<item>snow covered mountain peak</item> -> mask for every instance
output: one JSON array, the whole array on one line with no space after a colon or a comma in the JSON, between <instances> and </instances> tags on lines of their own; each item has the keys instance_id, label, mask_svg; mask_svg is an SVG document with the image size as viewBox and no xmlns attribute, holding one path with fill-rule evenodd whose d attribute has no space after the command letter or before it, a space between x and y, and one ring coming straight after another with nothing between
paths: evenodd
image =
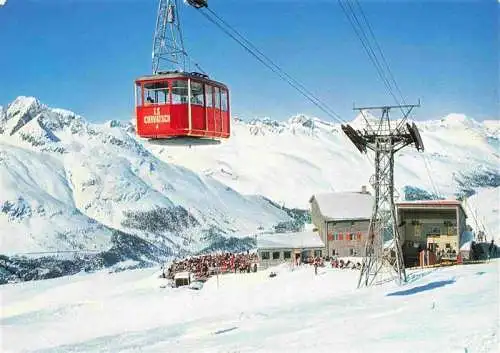
<instances>
[{"instance_id":1,"label":"snow covered mountain peak","mask_svg":"<svg viewBox=\"0 0 500 353\"><path fill-rule=\"evenodd\" d=\"M133 123L113 120L100 124L92 124L73 112L47 107L32 97L20 97L0 112L0 171L0 234L13 234L2 241L0 252L96 246L100 249L110 245L111 233L116 230L139 238L177 253L211 247L215 244L227 244L228 239L239 239L258 232L258 228L272 229L276 224L294 221L277 204L292 208L308 209L311 194L335 190L357 190L363 185L368 185L374 169L369 157L360 154L336 124L304 115L297 115L286 121L277 121L267 118L246 122L239 119L232 119L232 137L217 145L193 146L156 145L136 137ZM419 153L409 148L398 154L395 173L396 186L402 196L407 185L450 197L465 185L456 180L461 175L472 175L466 182L496 181L495 175L486 173L496 170L499 162L498 123L476 123L473 137L468 127L458 124L451 134L447 124L438 121L418 122L426 149L427 162ZM351 123L366 126L365 118L360 114ZM374 116L366 112L367 120L378 121ZM426 170L431 170L433 181L429 179ZM259 194L275 202L271 204Z\"/></svg>"},{"instance_id":2,"label":"snow covered mountain peak","mask_svg":"<svg viewBox=\"0 0 500 353\"><path fill-rule=\"evenodd\" d=\"M269 134L279 134L285 131L286 127L284 123L276 121L266 117L267 118L256 118L251 120L247 122L240 120L235 121L238 125L247 127L251 135L257 136L259 135L263 136Z\"/></svg>"},{"instance_id":3,"label":"snow covered mountain peak","mask_svg":"<svg viewBox=\"0 0 500 353\"><path fill-rule=\"evenodd\" d=\"M41 151L49 151L61 153L66 153L67 145L61 137L67 135L75 135L85 133L92 134L93 130L83 118L70 111L62 109L53 109L43 104L37 99L33 97L26 97L22 96L17 98L10 104L4 112L3 119L0 119L0 136L3 136L4 141L19 147L31 147Z\"/></svg>"},{"instance_id":4,"label":"snow covered mountain peak","mask_svg":"<svg viewBox=\"0 0 500 353\"><path fill-rule=\"evenodd\" d=\"M20 129L31 121L43 108L42 104L34 97L30 97L20 96L14 100L11 104L9 104L5 112L4 118L0 120L0 127L3 131L7 131L11 136L15 133Z\"/></svg>"},{"instance_id":5,"label":"snow covered mountain peak","mask_svg":"<svg viewBox=\"0 0 500 353\"><path fill-rule=\"evenodd\" d=\"M7 109L7 113L12 116L19 112L23 114L29 111L33 111L42 107L43 106L37 98L29 96L18 96L13 102L8 105Z\"/></svg>"},{"instance_id":6,"label":"snow covered mountain peak","mask_svg":"<svg viewBox=\"0 0 500 353\"><path fill-rule=\"evenodd\" d=\"M279 223L291 220L287 214L259 196L244 196L211 177L159 159L148 150L148 143L135 137L132 124L118 121L111 121L101 124L90 124L81 116L63 109L52 109L29 97L20 97L8 106L0 139L0 234L6 234L0 245L0 253L16 253L29 251L87 249L107 250L113 245L111 239L114 231L119 231L150 243L170 254L201 250L218 242L220 247L224 247L224 237L244 238L262 225L268 229ZM232 241L233 246L238 246L238 241Z\"/></svg>"},{"instance_id":7,"label":"snow covered mountain peak","mask_svg":"<svg viewBox=\"0 0 500 353\"><path fill-rule=\"evenodd\" d=\"M258 136L289 134L296 135L315 136L315 132L320 130L329 133L337 130L336 124L303 114L298 114L284 121L279 121L268 118L258 118L247 121L238 118L233 119L234 125L248 129L251 135Z\"/></svg>"},{"instance_id":8,"label":"snow covered mountain peak","mask_svg":"<svg viewBox=\"0 0 500 353\"><path fill-rule=\"evenodd\" d=\"M288 121L289 124L294 125L301 125L306 127L310 127L314 125L314 122L318 120L314 118L307 116L303 114L297 114L299 115L292 116Z\"/></svg>"},{"instance_id":9,"label":"snow covered mountain peak","mask_svg":"<svg viewBox=\"0 0 500 353\"><path fill-rule=\"evenodd\" d=\"M441 123L447 126L455 128L466 127L474 127L478 126L478 123L473 119L463 114L451 113L441 119Z\"/></svg>"},{"instance_id":10,"label":"snow covered mountain peak","mask_svg":"<svg viewBox=\"0 0 500 353\"><path fill-rule=\"evenodd\" d=\"M377 127L380 119L374 116L371 112L367 110L364 110L358 114L350 123L350 124L353 128L357 130L361 130L366 129L369 125L373 128Z\"/></svg>"}]
</instances>

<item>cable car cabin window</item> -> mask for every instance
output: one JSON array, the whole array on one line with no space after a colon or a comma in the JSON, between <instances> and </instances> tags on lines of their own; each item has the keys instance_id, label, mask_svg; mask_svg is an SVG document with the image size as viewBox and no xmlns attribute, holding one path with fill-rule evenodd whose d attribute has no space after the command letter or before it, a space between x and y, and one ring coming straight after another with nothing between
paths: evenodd
<instances>
[{"instance_id":1,"label":"cable car cabin window","mask_svg":"<svg viewBox=\"0 0 500 353\"><path fill-rule=\"evenodd\" d=\"M144 83L144 96L143 103L144 105L159 104L169 104L169 90L168 81L164 81L162 82L158 82Z\"/></svg>"},{"instance_id":2,"label":"cable car cabin window","mask_svg":"<svg viewBox=\"0 0 500 353\"><path fill-rule=\"evenodd\" d=\"M220 88L218 87L214 87L214 92L215 104L215 108L220 109L221 109L220 91Z\"/></svg>"},{"instance_id":3,"label":"cable car cabin window","mask_svg":"<svg viewBox=\"0 0 500 353\"><path fill-rule=\"evenodd\" d=\"M187 104L188 102L188 81L186 80L175 80L173 81L172 82L172 104Z\"/></svg>"},{"instance_id":4,"label":"cable car cabin window","mask_svg":"<svg viewBox=\"0 0 500 353\"><path fill-rule=\"evenodd\" d=\"M198 82L192 81L191 82L191 104L204 106L204 97L203 84Z\"/></svg>"},{"instance_id":5,"label":"cable car cabin window","mask_svg":"<svg viewBox=\"0 0 500 353\"><path fill-rule=\"evenodd\" d=\"M206 107L213 107L213 93L212 91L213 87L209 85L206 84L205 87Z\"/></svg>"},{"instance_id":6,"label":"cable car cabin window","mask_svg":"<svg viewBox=\"0 0 500 353\"><path fill-rule=\"evenodd\" d=\"M221 92L221 110L224 111L228 111L228 96L227 91L222 89Z\"/></svg>"},{"instance_id":7,"label":"cable car cabin window","mask_svg":"<svg viewBox=\"0 0 500 353\"><path fill-rule=\"evenodd\" d=\"M144 105L143 102L142 90L142 86L140 83L136 83L135 88L135 106L140 106Z\"/></svg>"}]
</instances>

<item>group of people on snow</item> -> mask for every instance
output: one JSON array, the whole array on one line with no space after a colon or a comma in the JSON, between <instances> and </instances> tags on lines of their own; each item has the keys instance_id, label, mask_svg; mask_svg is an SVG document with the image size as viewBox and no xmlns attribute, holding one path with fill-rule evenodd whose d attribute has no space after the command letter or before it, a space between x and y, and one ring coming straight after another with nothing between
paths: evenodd
<instances>
[{"instance_id":1,"label":"group of people on snow","mask_svg":"<svg viewBox=\"0 0 500 353\"><path fill-rule=\"evenodd\" d=\"M330 260L330 264L332 268L345 269L353 269L358 270L362 268L361 262L354 262L348 259L345 261L336 257L333 257L328 260ZM315 270L315 274L318 274L318 267L325 267L325 259L321 257L312 258L308 259L303 263L313 265Z\"/></svg>"},{"instance_id":2,"label":"group of people on snow","mask_svg":"<svg viewBox=\"0 0 500 353\"><path fill-rule=\"evenodd\" d=\"M187 271L193 273L196 278L205 279L217 273L240 272L256 272L258 258L257 254L247 252L245 253L230 253L227 252L219 254L210 254L187 258L179 261L175 261L163 271L163 276L169 279L173 279L176 273Z\"/></svg>"}]
</instances>

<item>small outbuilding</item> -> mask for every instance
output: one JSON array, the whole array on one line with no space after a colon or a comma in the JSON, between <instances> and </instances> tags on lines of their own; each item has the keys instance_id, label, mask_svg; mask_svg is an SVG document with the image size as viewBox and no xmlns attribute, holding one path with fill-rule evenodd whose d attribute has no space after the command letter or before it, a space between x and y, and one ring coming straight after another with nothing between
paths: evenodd
<instances>
[{"instance_id":1,"label":"small outbuilding","mask_svg":"<svg viewBox=\"0 0 500 353\"><path fill-rule=\"evenodd\" d=\"M438 263L442 261L457 261L460 252L467 256L470 250L466 244L472 240L472 235L466 228L466 222L467 216L460 201L456 200L423 200L421 201L405 201L396 203L396 208L405 265L406 267L420 265L419 255L422 250L426 250L433 255Z\"/></svg>"},{"instance_id":2,"label":"small outbuilding","mask_svg":"<svg viewBox=\"0 0 500 353\"><path fill-rule=\"evenodd\" d=\"M298 263L307 261L308 258L319 257L324 257L325 245L320 236L317 232L294 232L292 233L279 233L260 235L257 239L257 249L259 260L259 268L265 268L287 262Z\"/></svg>"},{"instance_id":3,"label":"small outbuilding","mask_svg":"<svg viewBox=\"0 0 500 353\"><path fill-rule=\"evenodd\" d=\"M175 274L174 277L174 286L177 287L183 286L187 286L191 284L192 276L190 272L184 271L186 272L180 272Z\"/></svg>"}]
</instances>

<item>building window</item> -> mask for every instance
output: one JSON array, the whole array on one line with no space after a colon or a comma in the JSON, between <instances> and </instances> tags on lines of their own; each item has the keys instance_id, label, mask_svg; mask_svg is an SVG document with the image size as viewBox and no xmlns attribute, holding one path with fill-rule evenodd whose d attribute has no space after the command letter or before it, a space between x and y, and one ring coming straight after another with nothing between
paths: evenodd
<instances>
[{"instance_id":1,"label":"building window","mask_svg":"<svg viewBox=\"0 0 500 353\"><path fill-rule=\"evenodd\" d=\"M270 258L269 252L262 252L261 255L262 260L269 260Z\"/></svg>"},{"instance_id":2,"label":"building window","mask_svg":"<svg viewBox=\"0 0 500 353\"><path fill-rule=\"evenodd\" d=\"M421 224L419 223L414 225L414 237L419 238L421 237Z\"/></svg>"},{"instance_id":3,"label":"building window","mask_svg":"<svg viewBox=\"0 0 500 353\"><path fill-rule=\"evenodd\" d=\"M452 235L456 234L456 226L455 222L449 221L444 221L445 230L447 235Z\"/></svg>"},{"instance_id":4,"label":"building window","mask_svg":"<svg viewBox=\"0 0 500 353\"><path fill-rule=\"evenodd\" d=\"M350 247L349 252L350 256L354 256L355 254L355 249L351 248Z\"/></svg>"},{"instance_id":5,"label":"building window","mask_svg":"<svg viewBox=\"0 0 500 353\"><path fill-rule=\"evenodd\" d=\"M338 255L337 254L336 249L332 249L332 256Z\"/></svg>"},{"instance_id":6,"label":"building window","mask_svg":"<svg viewBox=\"0 0 500 353\"><path fill-rule=\"evenodd\" d=\"M284 259L291 259L291 251L284 251Z\"/></svg>"},{"instance_id":7,"label":"building window","mask_svg":"<svg viewBox=\"0 0 500 353\"><path fill-rule=\"evenodd\" d=\"M280 258L280 252L273 252L272 256L273 258L273 260L275 260Z\"/></svg>"},{"instance_id":8,"label":"building window","mask_svg":"<svg viewBox=\"0 0 500 353\"><path fill-rule=\"evenodd\" d=\"M321 257L322 255L322 251L320 250L315 250L314 252L314 256L317 257Z\"/></svg>"},{"instance_id":9,"label":"building window","mask_svg":"<svg viewBox=\"0 0 500 353\"><path fill-rule=\"evenodd\" d=\"M424 232L423 233L427 236L431 236L435 235L436 236L440 236L441 234L441 225L439 224L434 223L430 223L428 224L424 224L423 227Z\"/></svg>"}]
</instances>

